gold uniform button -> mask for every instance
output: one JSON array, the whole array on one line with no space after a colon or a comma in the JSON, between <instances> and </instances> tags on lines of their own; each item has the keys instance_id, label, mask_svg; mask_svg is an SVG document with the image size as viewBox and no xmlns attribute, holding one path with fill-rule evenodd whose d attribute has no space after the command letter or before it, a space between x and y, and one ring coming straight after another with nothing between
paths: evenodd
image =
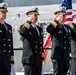
<instances>
[{"instance_id":1,"label":"gold uniform button","mask_svg":"<svg viewBox=\"0 0 76 75\"><path fill-rule=\"evenodd\" d=\"M66 38L65 36L64 38Z\"/></svg>"},{"instance_id":2,"label":"gold uniform button","mask_svg":"<svg viewBox=\"0 0 76 75\"><path fill-rule=\"evenodd\" d=\"M37 43L37 42L38 41L34 42Z\"/></svg>"},{"instance_id":3,"label":"gold uniform button","mask_svg":"<svg viewBox=\"0 0 76 75\"><path fill-rule=\"evenodd\" d=\"M10 41L10 39L7 40Z\"/></svg>"},{"instance_id":4,"label":"gold uniform button","mask_svg":"<svg viewBox=\"0 0 76 75\"><path fill-rule=\"evenodd\" d=\"M5 43L4 46L6 45Z\"/></svg>"},{"instance_id":5,"label":"gold uniform button","mask_svg":"<svg viewBox=\"0 0 76 75\"><path fill-rule=\"evenodd\" d=\"M39 48L42 49L42 47Z\"/></svg>"},{"instance_id":6,"label":"gold uniform button","mask_svg":"<svg viewBox=\"0 0 76 75\"><path fill-rule=\"evenodd\" d=\"M41 52L40 53L41 55Z\"/></svg>"},{"instance_id":7,"label":"gold uniform button","mask_svg":"<svg viewBox=\"0 0 76 75\"><path fill-rule=\"evenodd\" d=\"M66 47L63 48L66 49Z\"/></svg>"},{"instance_id":8,"label":"gold uniform button","mask_svg":"<svg viewBox=\"0 0 76 75\"><path fill-rule=\"evenodd\" d=\"M6 52L6 50L3 51Z\"/></svg>"},{"instance_id":9,"label":"gold uniform button","mask_svg":"<svg viewBox=\"0 0 76 75\"><path fill-rule=\"evenodd\" d=\"M36 47L37 49L37 46Z\"/></svg>"},{"instance_id":10,"label":"gold uniform button","mask_svg":"<svg viewBox=\"0 0 76 75\"><path fill-rule=\"evenodd\" d=\"M37 51L34 52L37 53Z\"/></svg>"},{"instance_id":11,"label":"gold uniform button","mask_svg":"<svg viewBox=\"0 0 76 75\"><path fill-rule=\"evenodd\" d=\"M29 32L30 35L33 35L31 34L33 33Z\"/></svg>"},{"instance_id":12,"label":"gold uniform button","mask_svg":"<svg viewBox=\"0 0 76 75\"><path fill-rule=\"evenodd\" d=\"M9 52L10 54L10 49Z\"/></svg>"},{"instance_id":13,"label":"gold uniform button","mask_svg":"<svg viewBox=\"0 0 76 75\"><path fill-rule=\"evenodd\" d=\"M11 46L10 44L9 47Z\"/></svg>"},{"instance_id":14,"label":"gold uniform button","mask_svg":"<svg viewBox=\"0 0 76 75\"><path fill-rule=\"evenodd\" d=\"M4 41L6 40L4 39L3 39Z\"/></svg>"},{"instance_id":15,"label":"gold uniform button","mask_svg":"<svg viewBox=\"0 0 76 75\"><path fill-rule=\"evenodd\" d=\"M39 43L42 44L42 42Z\"/></svg>"},{"instance_id":16,"label":"gold uniform button","mask_svg":"<svg viewBox=\"0 0 76 75\"><path fill-rule=\"evenodd\" d=\"M71 37L68 38L71 39Z\"/></svg>"}]
</instances>

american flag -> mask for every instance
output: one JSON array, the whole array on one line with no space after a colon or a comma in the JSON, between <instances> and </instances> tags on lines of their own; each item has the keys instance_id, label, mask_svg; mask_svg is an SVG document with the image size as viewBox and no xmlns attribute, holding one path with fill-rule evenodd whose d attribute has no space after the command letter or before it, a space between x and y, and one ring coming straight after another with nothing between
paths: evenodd
<instances>
[{"instance_id":1,"label":"american flag","mask_svg":"<svg viewBox=\"0 0 76 75\"><path fill-rule=\"evenodd\" d=\"M47 56L48 54L48 50L45 48L49 48L49 47L52 42L51 35L48 33L46 36L43 47L44 49L45 47L44 52L44 59L43 66L46 61Z\"/></svg>"},{"instance_id":2,"label":"american flag","mask_svg":"<svg viewBox=\"0 0 76 75\"><path fill-rule=\"evenodd\" d=\"M60 6L63 7L67 8L66 9L66 15L65 24L67 25L72 22L72 15L71 17L72 13L72 0L63 0Z\"/></svg>"}]
</instances>

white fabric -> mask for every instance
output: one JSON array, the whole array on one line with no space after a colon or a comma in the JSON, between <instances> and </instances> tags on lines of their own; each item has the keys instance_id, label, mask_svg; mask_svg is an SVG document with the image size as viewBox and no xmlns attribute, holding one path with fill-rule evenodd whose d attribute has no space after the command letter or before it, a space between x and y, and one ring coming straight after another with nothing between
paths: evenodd
<instances>
[{"instance_id":1,"label":"white fabric","mask_svg":"<svg viewBox=\"0 0 76 75\"><path fill-rule=\"evenodd\" d=\"M42 70L41 75L44 75L44 71L42 66Z\"/></svg>"},{"instance_id":2,"label":"white fabric","mask_svg":"<svg viewBox=\"0 0 76 75\"><path fill-rule=\"evenodd\" d=\"M11 68L11 74L9 75L16 75L14 65L12 63Z\"/></svg>"},{"instance_id":3,"label":"white fabric","mask_svg":"<svg viewBox=\"0 0 76 75\"><path fill-rule=\"evenodd\" d=\"M60 7L53 12L54 14L56 14L54 13L59 12L63 10L63 9L66 10L66 8L64 7Z\"/></svg>"},{"instance_id":4,"label":"white fabric","mask_svg":"<svg viewBox=\"0 0 76 75\"><path fill-rule=\"evenodd\" d=\"M36 7L32 8L26 11L25 14L27 14L29 12L34 11L38 11L38 9L39 8Z\"/></svg>"},{"instance_id":5,"label":"white fabric","mask_svg":"<svg viewBox=\"0 0 76 75\"><path fill-rule=\"evenodd\" d=\"M4 5L8 6L8 4L6 3L0 3L0 7L4 7Z\"/></svg>"}]
</instances>

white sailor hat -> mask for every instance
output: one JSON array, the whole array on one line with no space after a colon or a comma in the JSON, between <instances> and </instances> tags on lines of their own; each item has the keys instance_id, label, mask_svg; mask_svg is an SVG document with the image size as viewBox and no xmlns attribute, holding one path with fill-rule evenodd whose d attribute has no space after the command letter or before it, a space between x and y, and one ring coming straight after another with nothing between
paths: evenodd
<instances>
[{"instance_id":1,"label":"white sailor hat","mask_svg":"<svg viewBox=\"0 0 76 75\"><path fill-rule=\"evenodd\" d=\"M54 15L55 14L59 13L66 14L66 8L64 7L59 7L58 9L54 11Z\"/></svg>"},{"instance_id":2,"label":"white sailor hat","mask_svg":"<svg viewBox=\"0 0 76 75\"><path fill-rule=\"evenodd\" d=\"M39 15L38 8L35 7L30 9L26 12L26 15L31 14L35 14Z\"/></svg>"},{"instance_id":3,"label":"white sailor hat","mask_svg":"<svg viewBox=\"0 0 76 75\"><path fill-rule=\"evenodd\" d=\"M73 12L72 14L72 18L76 18L76 12Z\"/></svg>"},{"instance_id":4,"label":"white sailor hat","mask_svg":"<svg viewBox=\"0 0 76 75\"><path fill-rule=\"evenodd\" d=\"M9 11L7 9L8 5L7 3L0 3L0 11L7 12Z\"/></svg>"}]
</instances>

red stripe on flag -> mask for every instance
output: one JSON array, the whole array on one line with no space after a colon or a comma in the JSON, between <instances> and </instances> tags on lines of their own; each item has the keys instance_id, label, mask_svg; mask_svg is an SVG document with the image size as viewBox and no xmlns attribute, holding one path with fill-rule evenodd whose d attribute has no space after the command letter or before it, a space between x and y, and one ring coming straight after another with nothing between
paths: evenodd
<instances>
[{"instance_id":1,"label":"red stripe on flag","mask_svg":"<svg viewBox=\"0 0 76 75\"><path fill-rule=\"evenodd\" d=\"M66 15L71 15L73 13L71 12L66 12Z\"/></svg>"},{"instance_id":2,"label":"red stripe on flag","mask_svg":"<svg viewBox=\"0 0 76 75\"><path fill-rule=\"evenodd\" d=\"M71 14L72 16L72 11L69 11L69 9L67 9L65 22L66 25L69 25L72 21L73 20ZM67 21L68 24L66 24Z\"/></svg>"},{"instance_id":3,"label":"red stripe on flag","mask_svg":"<svg viewBox=\"0 0 76 75\"><path fill-rule=\"evenodd\" d=\"M45 39L45 43L43 47L46 48L48 47L46 46L48 46L51 39L50 33L49 35L48 33L46 37L48 38Z\"/></svg>"},{"instance_id":4,"label":"red stripe on flag","mask_svg":"<svg viewBox=\"0 0 76 75\"><path fill-rule=\"evenodd\" d=\"M65 21L72 21L72 18L66 18Z\"/></svg>"},{"instance_id":5,"label":"red stripe on flag","mask_svg":"<svg viewBox=\"0 0 76 75\"><path fill-rule=\"evenodd\" d=\"M45 41L45 43L43 47L43 48L48 48L52 41L51 38L50 34L47 34ZM46 60L48 54L48 50L46 49L44 51L44 62L45 64Z\"/></svg>"}]
</instances>

